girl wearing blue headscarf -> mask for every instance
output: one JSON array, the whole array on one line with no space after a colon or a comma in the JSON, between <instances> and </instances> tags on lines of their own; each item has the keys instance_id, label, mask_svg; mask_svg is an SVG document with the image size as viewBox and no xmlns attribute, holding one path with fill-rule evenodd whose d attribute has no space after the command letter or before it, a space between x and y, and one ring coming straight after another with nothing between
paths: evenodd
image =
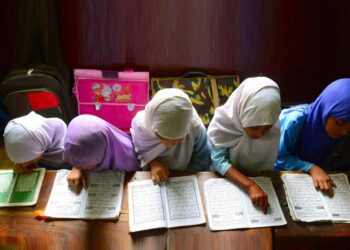
<instances>
[{"instance_id":1,"label":"girl wearing blue headscarf","mask_svg":"<svg viewBox=\"0 0 350 250\"><path fill-rule=\"evenodd\" d=\"M275 170L298 170L308 172L312 177L315 187L332 195L332 187L334 183L325 171L332 170L329 164L329 160L332 155L345 138L350 135L350 78L343 78L335 81L328 85L313 103L296 106L283 110L280 115L281 135L278 156L275 165Z\"/></svg>"}]
</instances>

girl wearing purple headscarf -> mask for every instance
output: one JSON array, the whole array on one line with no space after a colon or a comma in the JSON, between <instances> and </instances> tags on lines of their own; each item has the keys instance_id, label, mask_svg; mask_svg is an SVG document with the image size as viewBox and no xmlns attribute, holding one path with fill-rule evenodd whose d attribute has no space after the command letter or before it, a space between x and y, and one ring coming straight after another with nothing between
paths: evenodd
<instances>
[{"instance_id":1,"label":"girl wearing purple headscarf","mask_svg":"<svg viewBox=\"0 0 350 250\"><path fill-rule=\"evenodd\" d=\"M300 105L283 110L280 116L281 133L278 157L275 166L275 170L298 170L310 173L314 183L315 187L327 192L332 197L332 187L334 184L330 177L326 174L325 170L332 170L329 165L329 161L330 157L341 143L350 133L350 78L346 78L337 80L328 85L314 102L308 105Z\"/></svg>"},{"instance_id":2,"label":"girl wearing purple headscarf","mask_svg":"<svg viewBox=\"0 0 350 250\"><path fill-rule=\"evenodd\" d=\"M140 170L140 165L137 159L130 136L116 127L100 118L92 115L80 115L75 118L69 123L64 143L64 160L73 165L72 171L67 177L68 182L76 192L80 192L80 184L82 183L84 187L87 187L87 183L83 171L98 171L110 169L122 171L135 171Z\"/></svg>"},{"instance_id":3,"label":"girl wearing purple headscarf","mask_svg":"<svg viewBox=\"0 0 350 250\"><path fill-rule=\"evenodd\" d=\"M4 132L4 139L5 149L11 161L16 164L14 169L16 173L25 172L31 172L31 168L35 167L38 163L42 163L46 165L59 166L63 164L63 144L66 131L66 125L60 118L46 118L31 111L28 115L11 120L7 125Z\"/></svg>"}]
</instances>

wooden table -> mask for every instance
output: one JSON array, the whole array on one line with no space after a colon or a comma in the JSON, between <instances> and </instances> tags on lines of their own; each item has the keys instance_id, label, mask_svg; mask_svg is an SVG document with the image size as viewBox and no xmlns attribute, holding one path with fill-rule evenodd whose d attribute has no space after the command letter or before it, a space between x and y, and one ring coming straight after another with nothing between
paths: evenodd
<instances>
[{"instance_id":1,"label":"wooden table","mask_svg":"<svg viewBox=\"0 0 350 250\"><path fill-rule=\"evenodd\" d=\"M350 249L350 224L336 224L324 222L306 223L293 221L290 215L281 179L279 173L273 172L269 172L264 175L271 177L275 189L287 222L286 226L274 228L274 249L292 250L309 249Z\"/></svg>"},{"instance_id":2,"label":"wooden table","mask_svg":"<svg viewBox=\"0 0 350 250\"><path fill-rule=\"evenodd\" d=\"M168 229L166 233L166 242L167 244L166 249L272 249L272 231L270 228L248 229L225 231L213 232L209 231L208 222L206 225L173 229ZM197 175L199 187L203 204L205 207L203 187L203 183L210 178L218 178L219 176L212 172L202 172L198 173L192 173ZM135 180L150 179L150 172L138 172L133 179ZM177 176L184 175L183 173L178 172L173 175ZM207 210L204 208L205 214Z\"/></svg>"},{"instance_id":3,"label":"wooden table","mask_svg":"<svg viewBox=\"0 0 350 250\"><path fill-rule=\"evenodd\" d=\"M272 249L272 230L268 228L211 232L207 225L170 229L153 230L128 234L128 225L127 182L131 180L135 180L150 179L150 172L137 172L126 176L122 206L122 211L118 221L76 220L56 220L42 221L34 218L34 211L39 209L44 210L50 194L55 175L55 171L47 171L40 194L38 203L34 207L0 208L0 249L163 249L266 249ZM212 177L217 177L216 174L209 172L196 173L198 180L201 192L203 204L205 206L203 194L203 182ZM185 173L175 173L176 177Z\"/></svg>"}]
</instances>

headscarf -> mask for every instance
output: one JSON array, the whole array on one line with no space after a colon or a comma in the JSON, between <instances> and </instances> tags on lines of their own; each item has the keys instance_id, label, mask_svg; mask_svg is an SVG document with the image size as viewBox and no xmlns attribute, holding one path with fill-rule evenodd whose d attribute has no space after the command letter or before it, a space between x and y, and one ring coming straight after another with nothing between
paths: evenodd
<instances>
[{"instance_id":1,"label":"headscarf","mask_svg":"<svg viewBox=\"0 0 350 250\"><path fill-rule=\"evenodd\" d=\"M66 125L60 118L46 118L31 111L28 115L17 118L10 121L5 128L4 137L5 149L10 159L15 163L24 163L37 158L42 155L43 155L42 161L53 164L59 164L63 163L63 144L66 131Z\"/></svg>"},{"instance_id":2,"label":"headscarf","mask_svg":"<svg viewBox=\"0 0 350 250\"><path fill-rule=\"evenodd\" d=\"M74 166L83 169L92 165L98 165L91 171L98 171L108 169L112 169L124 171L134 171L140 169L139 164L130 136L128 135L111 124L93 115L80 115L75 118L69 123L66 136L64 142L64 160L70 163Z\"/></svg>"},{"instance_id":3,"label":"headscarf","mask_svg":"<svg viewBox=\"0 0 350 250\"><path fill-rule=\"evenodd\" d=\"M169 162L173 163L169 167L173 169L185 168L189 162L191 157L194 144L194 128L202 124L202 123L188 96L182 90L171 88L158 91L151 101L147 104L144 111L139 111L133 119L132 124L131 133L134 141L135 147L141 161L141 167L145 167L150 161L163 154L167 154ZM163 138L175 140L182 139L180 143L169 149L161 142L156 133ZM171 155L170 151L174 151L174 147L181 150L175 150L179 155Z\"/></svg>"},{"instance_id":4,"label":"headscarf","mask_svg":"<svg viewBox=\"0 0 350 250\"><path fill-rule=\"evenodd\" d=\"M307 117L301 133L297 155L303 160L317 164L325 168L328 168L327 159L336 149L339 144L344 140L342 139L332 139L327 133L325 129L327 118L330 116L350 122L350 78L343 78L335 81L328 85L313 103L310 104L305 112Z\"/></svg>"},{"instance_id":5,"label":"headscarf","mask_svg":"<svg viewBox=\"0 0 350 250\"><path fill-rule=\"evenodd\" d=\"M238 88L233 92L225 104L215 110L214 116L208 128L209 137L213 145L217 148L229 148L230 161L233 166L237 167L245 172L256 172L260 170L273 169L274 163L277 157L279 141L279 126L278 119L281 109L280 94L278 85L273 81L266 77L255 77L248 78L242 82ZM256 139L251 139L245 132L243 128L257 126L263 126L266 125L274 125L263 137Z\"/></svg>"}]
</instances>

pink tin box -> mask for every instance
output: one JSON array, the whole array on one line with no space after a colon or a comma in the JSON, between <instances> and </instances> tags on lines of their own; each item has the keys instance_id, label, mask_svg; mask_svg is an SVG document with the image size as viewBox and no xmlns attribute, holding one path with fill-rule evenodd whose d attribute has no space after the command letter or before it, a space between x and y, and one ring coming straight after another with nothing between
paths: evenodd
<instances>
[{"instance_id":1,"label":"pink tin box","mask_svg":"<svg viewBox=\"0 0 350 250\"><path fill-rule=\"evenodd\" d=\"M149 72L135 72L131 70L127 70L122 72L106 71L91 69L74 69L75 83L75 87L73 91L77 99L79 114L91 114L99 117L109 122L119 128L127 132L129 131L131 125L131 121L138 111L143 110L149 99Z\"/></svg>"}]
</instances>

